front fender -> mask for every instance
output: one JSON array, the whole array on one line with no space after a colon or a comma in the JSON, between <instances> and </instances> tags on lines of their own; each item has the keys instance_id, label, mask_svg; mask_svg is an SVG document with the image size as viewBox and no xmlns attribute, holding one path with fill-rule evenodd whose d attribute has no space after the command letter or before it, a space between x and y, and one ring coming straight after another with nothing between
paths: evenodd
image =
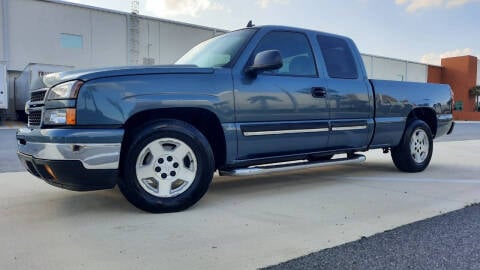
<instances>
[{"instance_id":1,"label":"front fender","mask_svg":"<svg viewBox=\"0 0 480 270\"><path fill-rule=\"evenodd\" d=\"M195 108L206 109L216 114L222 124L234 122L234 106L231 76L225 71L221 70L212 74L156 74L129 76L124 76L98 79L86 82L80 91L77 101L77 125L123 125L129 118L137 113L148 110L166 108Z\"/></svg>"}]
</instances>

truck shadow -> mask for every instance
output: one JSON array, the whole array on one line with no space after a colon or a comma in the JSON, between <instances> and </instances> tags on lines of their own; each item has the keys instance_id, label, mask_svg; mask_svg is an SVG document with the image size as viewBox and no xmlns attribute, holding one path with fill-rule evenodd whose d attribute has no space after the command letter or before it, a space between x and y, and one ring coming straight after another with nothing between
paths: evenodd
<instances>
[{"instance_id":1,"label":"truck shadow","mask_svg":"<svg viewBox=\"0 0 480 270\"><path fill-rule=\"evenodd\" d=\"M132 205L124 198L117 186L116 186L114 189L89 192L70 192L58 199L57 204L61 206L58 210L62 212L62 215L73 215L98 213L100 214L106 212L112 214L129 212L132 213L141 213L143 212Z\"/></svg>"},{"instance_id":2,"label":"truck shadow","mask_svg":"<svg viewBox=\"0 0 480 270\"><path fill-rule=\"evenodd\" d=\"M345 181L352 181L350 177L397 177L414 179L423 176L427 177L433 172L439 171L458 170L457 166L449 168L432 164L425 172L410 174L398 171L390 162L370 162L359 165L344 165L271 174L241 177L235 177L215 176L208 192L197 205L183 213L200 209L207 210L218 205L243 195L262 196L262 192L271 197L272 193L279 194L307 191L313 188L327 188L334 187ZM69 193L58 199L58 205L62 205L60 211L70 215L76 215L88 213L102 213L107 212L111 214L132 213L146 213L131 205L123 196L118 188L109 190L81 193Z\"/></svg>"},{"instance_id":3,"label":"truck shadow","mask_svg":"<svg viewBox=\"0 0 480 270\"><path fill-rule=\"evenodd\" d=\"M356 175L376 175L386 173L401 173L392 165L379 163L375 165L371 164L367 165L345 165L319 168L263 175L235 177L219 176L215 177L211 186L209 192L230 192L238 194L239 192L254 193L264 190L271 190L279 187L292 186L325 185L333 185L347 176Z\"/></svg>"},{"instance_id":4,"label":"truck shadow","mask_svg":"<svg viewBox=\"0 0 480 270\"><path fill-rule=\"evenodd\" d=\"M309 186L326 186L335 185L336 181L340 181L343 176L349 176L357 173L363 166L357 166L345 165L298 171L294 171L286 173L281 173L243 177L225 177L216 175L213 180L207 193L195 207L191 210L200 208L206 210L220 203L224 203L229 197L275 191L279 193L292 191L292 189L301 190L308 190ZM55 204L62 216L101 214L107 212L110 214L133 213L145 213L132 205L125 199L117 187L111 190L105 190L90 192L78 192L62 191L65 193L55 199Z\"/></svg>"}]
</instances>

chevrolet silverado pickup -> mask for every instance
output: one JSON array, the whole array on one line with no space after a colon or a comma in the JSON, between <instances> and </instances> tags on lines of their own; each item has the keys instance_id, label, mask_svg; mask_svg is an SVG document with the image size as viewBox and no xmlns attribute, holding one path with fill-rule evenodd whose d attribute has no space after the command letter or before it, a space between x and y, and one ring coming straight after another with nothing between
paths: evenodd
<instances>
[{"instance_id":1,"label":"chevrolet silverado pickup","mask_svg":"<svg viewBox=\"0 0 480 270\"><path fill-rule=\"evenodd\" d=\"M57 187L80 191L108 189L118 185L127 200L140 209L151 212L170 212L183 210L195 204L206 193L216 170L220 175L239 176L295 170L331 165L364 162L365 156L359 153L372 149L382 149L391 156L396 167L404 172L421 172L430 164L433 148L433 139L451 132L454 126L452 115L453 98L449 85L373 80L368 79L359 51L353 41L346 37L310 30L279 26L261 26L242 29L215 37L197 45L171 66L139 66L70 71L47 75L42 80L42 87L32 92L26 110L28 114L28 127L17 130L18 157L30 173Z\"/></svg>"}]
</instances>

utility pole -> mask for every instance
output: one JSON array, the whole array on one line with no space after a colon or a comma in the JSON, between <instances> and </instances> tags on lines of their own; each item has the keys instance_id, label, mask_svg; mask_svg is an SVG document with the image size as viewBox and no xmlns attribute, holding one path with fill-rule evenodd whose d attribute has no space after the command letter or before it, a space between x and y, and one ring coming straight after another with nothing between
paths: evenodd
<instances>
[{"instance_id":1,"label":"utility pole","mask_svg":"<svg viewBox=\"0 0 480 270\"><path fill-rule=\"evenodd\" d=\"M139 0L132 0L131 5L131 14L128 15L128 65L138 65L139 63L139 16L138 18L139 12Z\"/></svg>"}]
</instances>

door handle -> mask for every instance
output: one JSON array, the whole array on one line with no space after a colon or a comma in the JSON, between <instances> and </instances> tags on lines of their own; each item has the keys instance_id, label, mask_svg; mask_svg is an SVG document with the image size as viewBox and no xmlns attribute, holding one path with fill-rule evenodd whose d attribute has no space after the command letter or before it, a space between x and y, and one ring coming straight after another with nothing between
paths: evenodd
<instances>
[{"instance_id":1,"label":"door handle","mask_svg":"<svg viewBox=\"0 0 480 270\"><path fill-rule=\"evenodd\" d=\"M315 98L324 98L326 97L327 91L324 87L313 87L311 91L312 96Z\"/></svg>"}]
</instances>

